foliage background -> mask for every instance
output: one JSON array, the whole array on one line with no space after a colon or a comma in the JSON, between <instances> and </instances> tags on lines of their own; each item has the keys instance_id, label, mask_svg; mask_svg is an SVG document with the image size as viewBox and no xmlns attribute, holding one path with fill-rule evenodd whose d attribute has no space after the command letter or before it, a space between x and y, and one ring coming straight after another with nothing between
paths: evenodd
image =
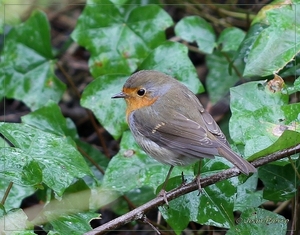
<instances>
[{"instance_id":1,"label":"foliage background","mask_svg":"<svg viewBox=\"0 0 300 235\"><path fill-rule=\"evenodd\" d=\"M40 2L20 6L19 2L2 3L2 30L0 76L1 117L0 130L0 154L1 230L3 234L70 234L81 234L152 199L159 190L169 167L164 166L145 155L134 142L124 118L124 102L111 100L111 96L120 91L125 80L136 70L147 69L159 70L176 77L196 93L202 93L199 97L230 139L233 149L249 160L254 160L267 154L300 144L299 129L300 110L299 97L300 6L298 1L279 1L260 4L224 4L187 1L181 2L91 0L86 2L60 2L56 4ZM221 234L285 234L291 231L299 231L295 223L298 217L299 155L295 154L289 158L259 168L258 173L248 177L241 175L205 188L199 197L195 191L170 202L170 206L158 208L164 219L161 224L156 224L157 209L147 215L155 225L166 234L217 231ZM201 172L204 178L232 166L217 156L215 160L204 160ZM189 182L194 178L194 166L176 167L168 185L169 189L181 185L181 171ZM144 224L132 223L123 227L144 235L150 228Z\"/></svg>"}]
</instances>

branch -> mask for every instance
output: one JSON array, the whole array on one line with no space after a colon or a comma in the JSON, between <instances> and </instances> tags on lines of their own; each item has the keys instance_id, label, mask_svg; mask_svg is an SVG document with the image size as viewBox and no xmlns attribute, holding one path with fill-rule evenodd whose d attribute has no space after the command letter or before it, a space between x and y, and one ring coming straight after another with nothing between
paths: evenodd
<instances>
[{"instance_id":1,"label":"branch","mask_svg":"<svg viewBox=\"0 0 300 235\"><path fill-rule=\"evenodd\" d=\"M142 219L147 212L152 209L165 204L164 198L159 196L139 207L119 217L88 232L83 235L97 235L104 234L109 231L121 227L121 226L133 221ZM270 154L262 158L256 160L251 163L256 167L256 168L266 164L286 157L300 152L300 145L296 145L296 146ZM216 183L223 180L231 178L240 174L239 170L235 167L228 169L211 176L201 179L201 185L203 188ZM166 193L167 200L170 201L183 195L193 191L198 190L198 184L194 181L188 184L180 186Z\"/></svg>"}]
</instances>

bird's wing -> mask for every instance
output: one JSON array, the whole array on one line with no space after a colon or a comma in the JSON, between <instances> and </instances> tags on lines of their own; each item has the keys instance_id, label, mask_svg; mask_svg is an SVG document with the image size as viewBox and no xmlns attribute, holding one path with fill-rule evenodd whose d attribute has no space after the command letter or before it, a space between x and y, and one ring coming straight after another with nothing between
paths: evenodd
<instances>
[{"instance_id":1,"label":"bird's wing","mask_svg":"<svg viewBox=\"0 0 300 235\"><path fill-rule=\"evenodd\" d=\"M148 117L143 113L138 110L134 112L130 117L141 134L146 137L153 141L157 144L170 150L184 155L193 157L198 158L204 157L211 158L215 155L218 155L218 149L221 145L219 141L209 138L207 134L207 130L198 123L175 111L173 112L172 116L167 119L163 119L159 114L156 114L155 119L150 117L152 115L148 112Z\"/></svg>"},{"instance_id":2,"label":"bird's wing","mask_svg":"<svg viewBox=\"0 0 300 235\"><path fill-rule=\"evenodd\" d=\"M221 130L213 118L208 112L204 111L202 111L201 114L202 119L208 131L212 134L220 141L228 146L229 146L229 144L227 140L226 141L226 137Z\"/></svg>"}]
</instances>

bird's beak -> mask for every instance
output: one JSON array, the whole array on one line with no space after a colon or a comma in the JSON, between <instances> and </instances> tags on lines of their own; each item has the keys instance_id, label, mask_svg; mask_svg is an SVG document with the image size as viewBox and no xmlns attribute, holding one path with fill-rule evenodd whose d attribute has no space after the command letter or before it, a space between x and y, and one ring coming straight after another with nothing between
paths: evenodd
<instances>
[{"instance_id":1,"label":"bird's beak","mask_svg":"<svg viewBox=\"0 0 300 235\"><path fill-rule=\"evenodd\" d=\"M111 98L125 98L126 97L125 93L121 92L119 93L118 93L112 96Z\"/></svg>"}]
</instances>

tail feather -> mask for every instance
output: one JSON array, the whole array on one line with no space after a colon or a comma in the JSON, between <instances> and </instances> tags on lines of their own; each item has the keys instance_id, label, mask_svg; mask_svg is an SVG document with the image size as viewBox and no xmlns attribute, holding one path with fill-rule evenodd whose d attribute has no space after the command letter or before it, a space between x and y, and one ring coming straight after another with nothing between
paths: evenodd
<instances>
[{"instance_id":1,"label":"tail feather","mask_svg":"<svg viewBox=\"0 0 300 235\"><path fill-rule=\"evenodd\" d=\"M251 164L236 153L226 145L225 144L223 145L222 143L222 147L218 148L218 151L220 155L224 157L238 168L245 174L248 175L249 173L253 173L257 171L255 167Z\"/></svg>"}]
</instances>

